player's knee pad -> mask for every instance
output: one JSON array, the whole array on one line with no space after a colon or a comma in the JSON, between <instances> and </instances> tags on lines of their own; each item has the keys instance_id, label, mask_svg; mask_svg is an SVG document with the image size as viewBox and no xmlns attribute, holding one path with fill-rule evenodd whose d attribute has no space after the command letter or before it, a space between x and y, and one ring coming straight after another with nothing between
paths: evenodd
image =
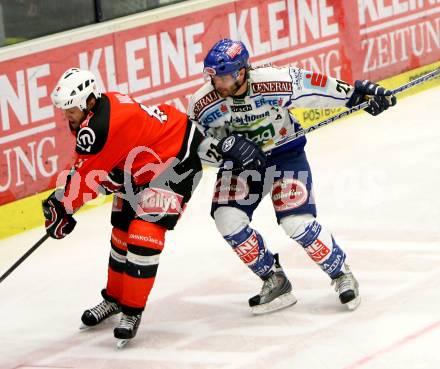
<instances>
[{"instance_id":1,"label":"player's knee pad","mask_svg":"<svg viewBox=\"0 0 440 369\"><path fill-rule=\"evenodd\" d=\"M303 233L307 224L316 219L310 214L302 214L298 215L290 215L285 217L280 220L280 224L284 230L287 235L292 238L296 238L299 235Z\"/></svg>"},{"instance_id":2,"label":"player's knee pad","mask_svg":"<svg viewBox=\"0 0 440 369\"><path fill-rule=\"evenodd\" d=\"M305 250L311 259L317 263L331 278L335 278L340 272L345 260L346 256L342 249L337 245L330 231L323 227L311 214L305 214L301 215L293 215L283 218L280 222L283 228L289 236L300 244Z\"/></svg>"},{"instance_id":3,"label":"player's knee pad","mask_svg":"<svg viewBox=\"0 0 440 369\"><path fill-rule=\"evenodd\" d=\"M214 216L218 230L243 262L256 274L261 277L266 276L274 264L274 257L270 251L266 248L262 236L255 230L248 226L250 221L246 213L238 209L230 207L220 207L215 211Z\"/></svg>"},{"instance_id":4,"label":"player's knee pad","mask_svg":"<svg viewBox=\"0 0 440 369\"><path fill-rule=\"evenodd\" d=\"M217 209L214 213L214 218L216 226L219 232L224 236L225 236L237 233L249 225L250 220L246 213L239 209L233 207L227 206L222 206Z\"/></svg>"}]
</instances>

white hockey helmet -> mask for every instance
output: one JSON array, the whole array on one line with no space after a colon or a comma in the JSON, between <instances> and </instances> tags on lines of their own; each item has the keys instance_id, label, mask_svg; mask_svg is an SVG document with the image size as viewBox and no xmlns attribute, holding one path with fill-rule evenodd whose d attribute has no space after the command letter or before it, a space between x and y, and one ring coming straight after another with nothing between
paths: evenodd
<instances>
[{"instance_id":1,"label":"white hockey helmet","mask_svg":"<svg viewBox=\"0 0 440 369\"><path fill-rule=\"evenodd\" d=\"M65 109L69 109L73 107L77 107L82 110L87 110L87 99L92 93L97 100L102 96L96 84L96 77L89 71L76 68L69 68L61 77L51 95L52 103L58 108Z\"/></svg>"}]
</instances>

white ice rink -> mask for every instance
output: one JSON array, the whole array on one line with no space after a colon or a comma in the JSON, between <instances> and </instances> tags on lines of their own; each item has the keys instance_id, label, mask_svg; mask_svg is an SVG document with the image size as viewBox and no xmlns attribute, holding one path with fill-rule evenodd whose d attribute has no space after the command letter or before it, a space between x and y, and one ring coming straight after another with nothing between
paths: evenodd
<instances>
[{"instance_id":1,"label":"white ice rink","mask_svg":"<svg viewBox=\"0 0 440 369\"><path fill-rule=\"evenodd\" d=\"M208 213L215 172L207 171L176 230L168 234L155 285L136 338L122 350L116 349L112 330L117 318L94 330L80 332L78 328L82 311L100 301L99 291L105 284L110 232L108 204L77 216L78 224L73 234L60 241L48 240L0 285L0 368L165 369L440 369L440 123L439 119L440 91L438 87L403 100L394 108L376 118L364 113L341 124L330 125L310 135L307 152L313 170L319 220L334 232L337 241L347 253L353 270L360 283L362 303L358 310L350 313L342 307L326 276L277 225L271 203L267 197L256 212L252 225L262 233L271 249L280 253L282 265L293 283L298 302L294 307L265 316L252 316L246 300L260 290L260 281L245 267L219 235ZM41 228L0 242L0 275L44 233Z\"/></svg>"}]
</instances>

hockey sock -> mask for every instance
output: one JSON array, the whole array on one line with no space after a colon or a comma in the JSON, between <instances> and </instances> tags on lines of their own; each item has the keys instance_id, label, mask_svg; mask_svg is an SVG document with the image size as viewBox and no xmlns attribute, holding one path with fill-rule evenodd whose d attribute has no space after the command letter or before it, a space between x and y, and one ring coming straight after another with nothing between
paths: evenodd
<instances>
[{"instance_id":1,"label":"hockey sock","mask_svg":"<svg viewBox=\"0 0 440 369\"><path fill-rule=\"evenodd\" d=\"M305 223L303 227L291 237L303 247L311 259L319 265L321 269L329 275L333 279L340 275L343 267L346 256L342 249L337 244L329 231L318 223L316 220L312 220L312 221Z\"/></svg>"},{"instance_id":2,"label":"hockey sock","mask_svg":"<svg viewBox=\"0 0 440 369\"><path fill-rule=\"evenodd\" d=\"M128 238L126 264L123 279L123 288L121 302L122 310L125 314L132 315L141 313L144 309L147 300L154 283L158 267L159 259L160 254L164 246L166 229L158 225L141 220L135 220L130 223Z\"/></svg>"},{"instance_id":3,"label":"hockey sock","mask_svg":"<svg viewBox=\"0 0 440 369\"><path fill-rule=\"evenodd\" d=\"M127 244L128 234L125 232L117 228L113 228L111 236L111 247L108 268L108 277L106 291L107 295L119 301L122 295L122 285L123 273L125 269L126 258L127 252Z\"/></svg>"},{"instance_id":4,"label":"hockey sock","mask_svg":"<svg viewBox=\"0 0 440 369\"><path fill-rule=\"evenodd\" d=\"M274 264L275 260L273 254L266 248L262 236L255 230L247 226L237 233L230 235L224 236L224 238L230 245L243 262L258 276L263 278L268 275Z\"/></svg>"}]
</instances>

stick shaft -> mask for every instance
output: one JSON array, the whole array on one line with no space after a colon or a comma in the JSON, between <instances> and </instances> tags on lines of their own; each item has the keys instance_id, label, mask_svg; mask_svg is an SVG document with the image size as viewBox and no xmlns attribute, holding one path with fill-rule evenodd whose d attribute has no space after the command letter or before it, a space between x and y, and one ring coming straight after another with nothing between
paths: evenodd
<instances>
[{"instance_id":1,"label":"stick shaft","mask_svg":"<svg viewBox=\"0 0 440 369\"><path fill-rule=\"evenodd\" d=\"M0 278L0 283L12 273L26 258L30 255L43 243L49 238L49 234L45 234L41 239L34 244L31 248L6 271Z\"/></svg>"},{"instance_id":2,"label":"stick shaft","mask_svg":"<svg viewBox=\"0 0 440 369\"><path fill-rule=\"evenodd\" d=\"M275 148L279 147L295 140L305 135L310 132L332 123L337 120L349 115L357 111L362 110L369 106L368 100L362 103L338 114L314 125L308 128L299 131L294 133L275 143ZM393 94L397 94L422 83L434 78L440 74L440 68L421 76L391 91Z\"/></svg>"}]
</instances>

